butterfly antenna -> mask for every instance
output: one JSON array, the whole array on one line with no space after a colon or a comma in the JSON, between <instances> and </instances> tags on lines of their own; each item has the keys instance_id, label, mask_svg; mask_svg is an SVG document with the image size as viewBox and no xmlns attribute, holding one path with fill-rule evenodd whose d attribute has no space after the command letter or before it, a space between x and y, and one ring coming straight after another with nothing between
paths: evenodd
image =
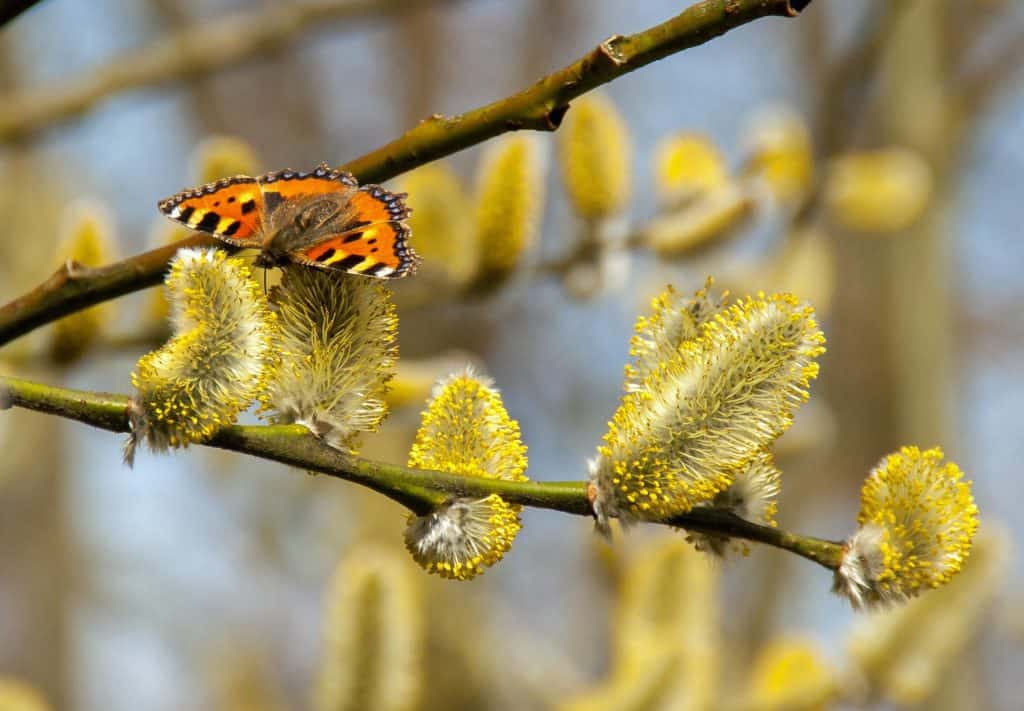
<instances>
[{"instance_id":1,"label":"butterfly antenna","mask_svg":"<svg viewBox=\"0 0 1024 711\"><path fill-rule=\"evenodd\" d=\"M267 272L268 271L265 267L263 270L263 283L264 295L266 296L268 291L268 287L267 282L268 281Z\"/></svg>"}]
</instances>

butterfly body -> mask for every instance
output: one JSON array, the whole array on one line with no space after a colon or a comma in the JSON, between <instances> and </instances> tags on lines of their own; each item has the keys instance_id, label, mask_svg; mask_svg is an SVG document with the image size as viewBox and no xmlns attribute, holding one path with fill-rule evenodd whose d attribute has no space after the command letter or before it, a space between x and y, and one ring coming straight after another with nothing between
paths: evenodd
<instances>
[{"instance_id":1,"label":"butterfly body","mask_svg":"<svg viewBox=\"0 0 1024 711\"><path fill-rule=\"evenodd\" d=\"M419 260L408 244L410 231L406 223L410 210L404 204L404 195L392 193L377 185L359 186L352 175L322 165L310 172L276 171L258 177L235 176L179 193L158 203L161 212L170 218L191 228L208 233L234 246L260 250L255 264L267 268L299 263L317 268L385 278L396 278L414 272Z\"/></svg>"}]
</instances>

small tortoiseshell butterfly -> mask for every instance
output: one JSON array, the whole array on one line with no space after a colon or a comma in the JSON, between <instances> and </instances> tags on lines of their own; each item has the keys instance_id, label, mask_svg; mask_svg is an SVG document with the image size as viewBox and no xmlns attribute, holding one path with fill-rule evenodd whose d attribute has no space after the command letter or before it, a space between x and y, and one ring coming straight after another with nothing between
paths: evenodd
<instances>
[{"instance_id":1,"label":"small tortoiseshell butterfly","mask_svg":"<svg viewBox=\"0 0 1024 711\"><path fill-rule=\"evenodd\" d=\"M260 250L256 266L275 267L291 263L382 278L398 278L414 272L420 260L408 244L410 230L406 222L411 210L404 203L405 195L392 193L377 185L359 186L353 175L321 165L309 172L277 171L254 177L239 175L181 192L160 202L159 209L166 216L192 229L204 232L235 246Z\"/></svg>"}]
</instances>

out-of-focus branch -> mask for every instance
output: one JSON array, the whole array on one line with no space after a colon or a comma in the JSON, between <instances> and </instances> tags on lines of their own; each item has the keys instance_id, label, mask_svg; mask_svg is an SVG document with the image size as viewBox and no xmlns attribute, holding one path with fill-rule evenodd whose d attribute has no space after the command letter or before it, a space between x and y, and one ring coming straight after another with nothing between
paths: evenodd
<instances>
[{"instance_id":1,"label":"out-of-focus branch","mask_svg":"<svg viewBox=\"0 0 1024 711\"><path fill-rule=\"evenodd\" d=\"M456 117L435 116L385 146L343 166L363 182L381 181L506 132L521 129L555 130L568 107L569 101L611 80L674 53L705 42L743 24L765 16L796 16L811 0L704 0L664 23L630 36L614 36L577 61L541 79L531 88ZM214 244L205 238L195 237L105 267L72 273L63 267L34 290L0 308L0 345L44 324L97 303L160 283L167 262L180 247Z\"/></svg>"},{"instance_id":2,"label":"out-of-focus branch","mask_svg":"<svg viewBox=\"0 0 1024 711\"><path fill-rule=\"evenodd\" d=\"M1002 43L982 65L970 70L963 70L955 80L960 105L966 111L976 115L984 109L1013 76L1020 72L1024 59L1024 32L1016 32Z\"/></svg>"},{"instance_id":3,"label":"out-of-focus branch","mask_svg":"<svg viewBox=\"0 0 1024 711\"><path fill-rule=\"evenodd\" d=\"M822 155L830 156L852 142L852 132L862 125L861 118L872 82L877 72L882 52L890 40L894 26L903 10L903 6L888 9L876 4L868 9L851 47L825 66L819 77L818 101L814 111L814 126L812 131Z\"/></svg>"},{"instance_id":4,"label":"out-of-focus branch","mask_svg":"<svg viewBox=\"0 0 1024 711\"><path fill-rule=\"evenodd\" d=\"M133 89L160 85L217 70L254 58L261 58L285 48L294 42L308 29L321 27L325 24L407 11L411 1L420 3L439 0L304 0L293 3L274 3L254 9L248 9L172 33L137 51L115 58L105 65L57 86L28 90L0 98L0 141L10 141L26 137L53 124L83 113L98 103L116 94Z\"/></svg>"},{"instance_id":5,"label":"out-of-focus branch","mask_svg":"<svg viewBox=\"0 0 1024 711\"><path fill-rule=\"evenodd\" d=\"M37 4L41 0L0 0L0 26L4 25L15 18L26 10Z\"/></svg>"},{"instance_id":6,"label":"out-of-focus branch","mask_svg":"<svg viewBox=\"0 0 1024 711\"><path fill-rule=\"evenodd\" d=\"M484 497L497 493L511 503L586 516L593 514L586 483L581 481L561 482L514 481L455 475L442 472L413 469L347 455L330 448L300 425L273 425L269 426L231 426L220 431L208 442L210 446L245 453L310 471L315 471L368 487L397 501L419 514L424 514L451 497ZM0 375L0 407L18 406L71 419L114 432L129 432L128 397L121 395L71 390ZM664 523L694 531L758 542L784 549L834 570L840 564L842 544L804 536L751 523L723 511L696 509Z\"/></svg>"}]
</instances>

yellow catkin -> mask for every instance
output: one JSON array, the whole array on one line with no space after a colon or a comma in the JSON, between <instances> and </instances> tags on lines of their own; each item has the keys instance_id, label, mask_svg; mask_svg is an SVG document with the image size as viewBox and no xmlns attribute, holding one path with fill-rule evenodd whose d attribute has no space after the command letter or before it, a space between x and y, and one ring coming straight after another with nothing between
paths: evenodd
<instances>
[{"instance_id":1,"label":"yellow catkin","mask_svg":"<svg viewBox=\"0 0 1024 711\"><path fill-rule=\"evenodd\" d=\"M679 657L660 651L640 667L611 678L595 687L556 705L556 711L656 711L687 707L674 707L667 704L666 699L673 704L677 699L678 690L677 672L679 665Z\"/></svg>"},{"instance_id":2,"label":"yellow catkin","mask_svg":"<svg viewBox=\"0 0 1024 711\"><path fill-rule=\"evenodd\" d=\"M705 136L692 133L683 133L668 138L660 142L655 151L655 185L662 204L671 209L696 199L703 195L724 187L729 183L728 171L723 157L713 142Z\"/></svg>"},{"instance_id":3,"label":"yellow catkin","mask_svg":"<svg viewBox=\"0 0 1024 711\"><path fill-rule=\"evenodd\" d=\"M252 279L249 266L241 259L229 259L222 250L182 249L173 260L166 280L175 335L161 348L140 358L131 379L136 390L130 410L134 431L126 447L126 457L130 462L136 443L142 438L156 451L180 447L205 440L222 427L233 423L265 387L267 375L276 358L272 346L277 323L267 304L261 287Z\"/></svg>"},{"instance_id":4,"label":"yellow catkin","mask_svg":"<svg viewBox=\"0 0 1024 711\"><path fill-rule=\"evenodd\" d=\"M623 571L614 617L612 663L610 677L596 688L557 706L560 711L646 711L650 709L681 711L703 711L715 708L720 694L718 683L721 663L721 649L719 629L718 576L713 566L700 555L675 538L666 538L647 546Z\"/></svg>"},{"instance_id":5,"label":"yellow catkin","mask_svg":"<svg viewBox=\"0 0 1024 711\"><path fill-rule=\"evenodd\" d=\"M526 448L521 441L518 423L510 418L491 382L469 371L452 377L438 385L426 411L409 456L409 466L470 476L517 481L525 481ZM509 549L520 528L519 516L522 506L509 504L496 494L480 499L458 499L425 516L410 515L405 537L406 546L416 561L427 571L448 578L463 580L473 578L500 560Z\"/></svg>"},{"instance_id":6,"label":"yellow catkin","mask_svg":"<svg viewBox=\"0 0 1024 711\"><path fill-rule=\"evenodd\" d=\"M963 473L953 462L945 462L940 448L922 451L916 447L903 447L899 452L889 455L874 469L863 487L858 522L860 526L874 525L881 529L881 570L874 582L881 597L915 596L925 588L933 588L948 582L961 568L969 553L973 537L978 525L978 510L970 491L970 483L963 481Z\"/></svg>"},{"instance_id":7,"label":"yellow catkin","mask_svg":"<svg viewBox=\"0 0 1024 711\"><path fill-rule=\"evenodd\" d=\"M83 202L73 206L65 217L64 234L56 250L56 262L72 262L71 267L89 268L101 266L116 259L115 237L112 217L103 205ZM51 356L57 363L66 364L73 362L85 355L92 346L103 338L104 333L113 318L113 304L107 303L89 308L58 320L53 326L49 349Z\"/></svg>"},{"instance_id":8,"label":"yellow catkin","mask_svg":"<svg viewBox=\"0 0 1024 711\"><path fill-rule=\"evenodd\" d=\"M479 278L490 280L506 275L519 264L524 254L535 242L543 215L545 184L544 159L538 137L525 134L511 134L491 142L487 147L478 168L475 199L476 203L476 249L479 259Z\"/></svg>"},{"instance_id":9,"label":"yellow catkin","mask_svg":"<svg viewBox=\"0 0 1024 711\"><path fill-rule=\"evenodd\" d=\"M762 179L776 199L783 203L790 204L799 202L808 193L814 178L813 149L809 130L802 116L787 107L774 107L758 111L751 119L747 139L750 154L749 167L752 173Z\"/></svg>"},{"instance_id":10,"label":"yellow catkin","mask_svg":"<svg viewBox=\"0 0 1024 711\"><path fill-rule=\"evenodd\" d=\"M25 682L11 678L0 678L0 711L49 711L50 707L41 694L34 688Z\"/></svg>"},{"instance_id":11,"label":"yellow catkin","mask_svg":"<svg viewBox=\"0 0 1024 711\"><path fill-rule=\"evenodd\" d=\"M480 268L481 245L475 238L472 202L465 188L448 163L442 161L429 164L404 175L398 183L397 189L409 195L407 202L413 210L408 222L415 237L416 250L424 260L421 276L432 271L442 274L455 288L462 288L471 282Z\"/></svg>"},{"instance_id":12,"label":"yellow catkin","mask_svg":"<svg viewBox=\"0 0 1024 711\"><path fill-rule=\"evenodd\" d=\"M842 226L855 231L871 234L892 234L910 227L924 211L932 193L932 174L929 165L919 154L908 148L892 147L848 154L833 159L829 166L825 191L825 201L831 217Z\"/></svg>"},{"instance_id":13,"label":"yellow catkin","mask_svg":"<svg viewBox=\"0 0 1024 711\"><path fill-rule=\"evenodd\" d=\"M768 276L774 288L800 294L815 306L816 313L823 318L829 312L836 286L836 258L830 241L827 235L812 227L805 227L798 230L787 239L785 248L778 255Z\"/></svg>"},{"instance_id":14,"label":"yellow catkin","mask_svg":"<svg viewBox=\"0 0 1024 711\"><path fill-rule=\"evenodd\" d=\"M629 202L631 191L631 142L628 128L613 102L604 95L591 93L573 102L557 135L559 143L559 157L563 181L574 209L583 218L593 220L611 217L623 211Z\"/></svg>"},{"instance_id":15,"label":"yellow catkin","mask_svg":"<svg viewBox=\"0 0 1024 711\"><path fill-rule=\"evenodd\" d=\"M632 563L623 578L623 585L615 618L614 645L617 669L625 671L642 666L655 649L668 650L680 659L673 694L678 703L666 703L662 708L709 709L717 698L720 656L718 572L706 559L678 540L666 539L647 550Z\"/></svg>"},{"instance_id":16,"label":"yellow catkin","mask_svg":"<svg viewBox=\"0 0 1024 711\"><path fill-rule=\"evenodd\" d=\"M739 707L744 711L824 711L837 692L838 682L835 673L827 664L813 644L808 641L799 639L783 639L770 643L758 653L751 673L745 700Z\"/></svg>"},{"instance_id":17,"label":"yellow catkin","mask_svg":"<svg viewBox=\"0 0 1024 711\"><path fill-rule=\"evenodd\" d=\"M751 192L739 183L730 183L699 195L689 204L653 219L644 227L643 236L648 245L660 256L666 258L687 254L695 250L708 247L730 236L752 215L755 205Z\"/></svg>"},{"instance_id":18,"label":"yellow catkin","mask_svg":"<svg viewBox=\"0 0 1024 711\"><path fill-rule=\"evenodd\" d=\"M249 648L236 647L221 649L211 660L204 665L214 697L216 711L284 711L289 707L277 682L274 668L261 656Z\"/></svg>"},{"instance_id":19,"label":"yellow catkin","mask_svg":"<svg viewBox=\"0 0 1024 711\"><path fill-rule=\"evenodd\" d=\"M716 299L709 294L713 281L709 276L704 286L691 297L681 295L670 285L659 295L651 300L651 315L638 317L630 343L630 355L632 362L625 367L625 390L630 391L642 389L644 381L665 362L676 354L682 343L696 339L700 333L700 326L711 318L724 306L726 295Z\"/></svg>"},{"instance_id":20,"label":"yellow catkin","mask_svg":"<svg viewBox=\"0 0 1024 711\"><path fill-rule=\"evenodd\" d=\"M258 171L258 159L250 145L240 138L222 135L214 135L203 140L196 147L191 156L192 174L195 178L194 184L205 184L226 177L237 175L255 175ZM162 247L184 239L195 233L180 224L170 222L161 216L154 223L149 241L153 247ZM157 331L166 326L170 311L166 297L162 290L151 290L146 307L146 318Z\"/></svg>"},{"instance_id":21,"label":"yellow catkin","mask_svg":"<svg viewBox=\"0 0 1024 711\"><path fill-rule=\"evenodd\" d=\"M194 167L192 173L198 177L198 183L203 184L215 181L221 178L237 175L253 175L257 172L258 160L253 148L241 138L225 135L214 135L205 139L197 145L192 157Z\"/></svg>"},{"instance_id":22,"label":"yellow catkin","mask_svg":"<svg viewBox=\"0 0 1024 711\"><path fill-rule=\"evenodd\" d=\"M421 669L424 650L424 615L422 597L410 565L389 549L365 548L341 561L335 571L328 590L323 631L324 639L312 706L317 711L408 711L419 707L423 684Z\"/></svg>"},{"instance_id":23,"label":"yellow catkin","mask_svg":"<svg viewBox=\"0 0 1024 711\"><path fill-rule=\"evenodd\" d=\"M853 629L849 641L850 658L873 694L900 708L929 708L928 702L942 686L945 677L956 673L959 660L972 649L972 644L990 614L993 602L1005 583L1011 553L1011 537L1005 527L985 525L979 532L971 555L961 572L948 585L901 605L862 617Z\"/></svg>"},{"instance_id":24,"label":"yellow catkin","mask_svg":"<svg viewBox=\"0 0 1024 711\"><path fill-rule=\"evenodd\" d=\"M677 351L658 364L638 387L627 393L612 419L592 471L597 497L594 503L600 527L608 517L660 520L689 511L693 506L708 501L731 484L737 472L790 426L796 408L807 400L809 382L819 371L815 360L825 349L812 309L787 293L743 299L701 324L698 337L682 342Z\"/></svg>"},{"instance_id":25,"label":"yellow catkin","mask_svg":"<svg viewBox=\"0 0 1024 711\"><path fill-rule=\"evenodd\" d=\"M429 358L403 358L397 362L396 374L390 384L390 389L386 397L386 401L390 408L400 408L414 405L418 407L429 398L439 380L473 360L473 356L467 352L455 349Z\"/></svg>"},{"instance_id":26,"label":"yellow catkin","mask_svg":"<svg viewBox=\"0 0 1024 711\"><path fill-rule=\"evenodd\" d=\"M170 305L163 289L153 289L148 293L145 311L145 318L155 332L163 331L169 328ZM149 241L153 247L161 247L175 243L187 238L193 234L191 230L161 217L158 221L154 222Z\"/></svg>"},{"instance_id":27,"label":"yellow catkin","mask_svg":"<svg viewBox=\"0 0 1024 711\"><path fill-rule=\"evenodd\" d=\"M271 301L279 318L275 349L280 358L269 378L269 386L261 396L262 410L275 422L302 424L336 448L345 450L354 448L359 432L375 431L388 413L385 398L397 359L397 314L388 289L378 280L355 276L339 278L337 274L300 266L285 268L281 284L271 291Z\"/></svg>"}]
</instances>

